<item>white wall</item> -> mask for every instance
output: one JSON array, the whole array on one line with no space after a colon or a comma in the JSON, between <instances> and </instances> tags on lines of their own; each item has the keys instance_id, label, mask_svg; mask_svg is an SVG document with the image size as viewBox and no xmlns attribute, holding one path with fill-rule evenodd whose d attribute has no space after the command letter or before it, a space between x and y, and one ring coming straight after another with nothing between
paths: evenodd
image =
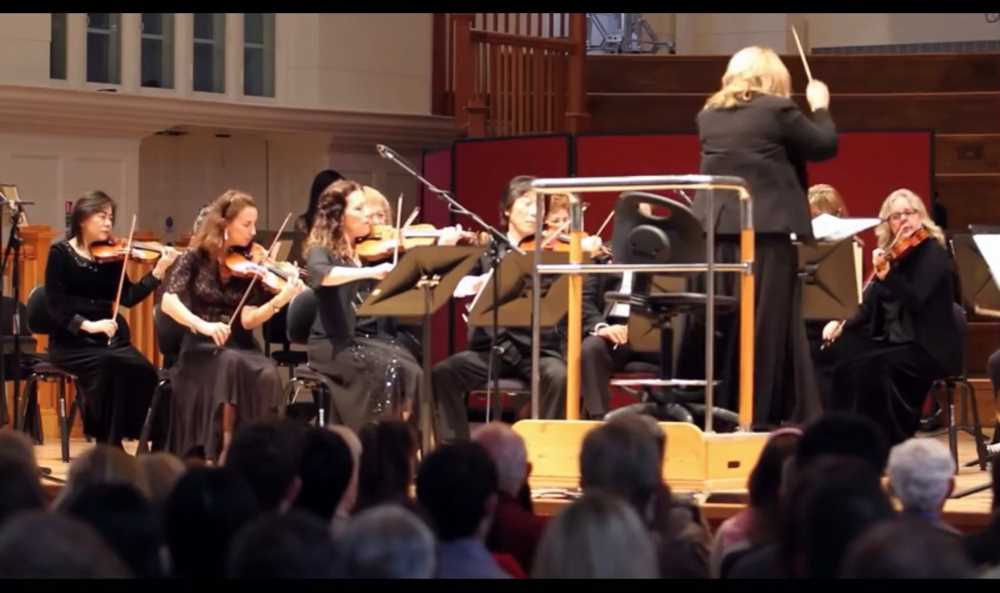
<instances>
[{"instance_id":1,"label":"white wall","mask_svg":"<svg viewBox=\"0 0 1000 593\"><path fill-rule=\"evenodd\" d=\"M17 185L21 199L36 202L27 208L29 222L33 224L48 224L58 231L65 228L65 201L72 201L84 192L95 189L103 189L118 202L117 232L127 234L132 214L137 211L139 195L139 140L93 138L32 134L0 134L0 182Z\"/></svg>"}]
</instances>

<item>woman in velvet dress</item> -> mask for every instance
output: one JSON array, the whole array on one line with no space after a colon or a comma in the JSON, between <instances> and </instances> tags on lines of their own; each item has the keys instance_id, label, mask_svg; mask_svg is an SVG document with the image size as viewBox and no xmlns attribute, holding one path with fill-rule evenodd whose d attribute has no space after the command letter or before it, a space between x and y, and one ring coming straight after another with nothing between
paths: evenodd
<instances>
[{"instance_id":1,"label":"woman in velvet dress","mask_svg":"<svg viewBox=\"0 0 1000 593\"><path fill-rule=\"evenodd\" d=\"M390 263L364 267L355 250L355 241L371 232L365 207L365 195L360 184L342 179L329 187L320 196L313 225L305 249L310 283L317 293L321 307L312 328L309 344L309 364L333 379L337 389L332 398L336 407L335 419L357 431L369 421L385 417L403 418L416 409L417 398L422 384L422 369L412 354L395 339L394 319L356 316L356 308L365 300L377 281L385 277L393 267Z\"/></svg>"},{"instance_id":2,"label":"woman in velvet dress","mask_svg":"<svg viewBox=\"0 0 1000 593\"><path fill-rule=\"evenodd\" d=\"M77 376L77 383L82 392L82 415L85 434L100 442L120 446L122 438L138 438L157 380L157 369L131 344L129 328L123 317L111 319L124 261L99 263L91 251L91 245L110 239L116 208L114 201L102 191L92 191L79 198L74 205L67 239L53 244L48 255L45 284L47 307L54 326L50 336L49 355L53 363ZM134 306L152 293L160 283L167 269L177 257L177 252L168 247L153 269L135 284L125 277L120 304L126 307Z\"/></svg>"},{"instance_id":3,"label":"woman in velvet dress","mask_svg":"<svg viewBox=\"0 0 1000 593\"><path fill-rule=\"evenodd\" d=\"M229 190L216 199L188 249L171 272L161 306L164 313L190 330L183 341L178 362L172 369L172 402L168 448L176 454L186 455L200 446L208 459L221 459L236 427L259 419L276 416L283 401L282 384L275 363L261 352L252 332L284 307L304 287L296 275L276 294L270 293L256 281L242 309L237 308L251 280L233 275L223 263L231 249L250 245L256 232L257 210L252 196L235 190Z\"/></svg>"}]
</instances>

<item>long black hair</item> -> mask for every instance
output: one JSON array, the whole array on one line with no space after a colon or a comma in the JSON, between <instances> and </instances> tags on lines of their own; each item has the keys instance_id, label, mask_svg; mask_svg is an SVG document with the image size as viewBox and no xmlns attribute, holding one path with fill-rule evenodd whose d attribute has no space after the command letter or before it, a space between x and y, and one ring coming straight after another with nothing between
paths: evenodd
<instances>
[{"instance_id":1,"label":"long black hair","mask_svg":"<svg viewBox=\"0 0 1000 593\"><path fill-rule=\"evenodd\" d=\"M311 187L309 200L306 212L297 219L296 224L299 230L308 234L312 226L320 197L324 190L333 183L344 178L339 172L331 169L327 169L320 172L315 176Z\"/></svg>"},{"instance_id":2,"label":"long black hair","mask_svg":"<svg viewBox=\"0 0 1000 593\"><path fill-rule=\"evenodd\" d=\"M69 228L67 230L67 240L81 235L83 223L91 216L97 213L106 210L110 205L112 219L114 219L116 212L116 205L113 199L103 191L99 190L94 190L86 193L77 199L73 207Z\"/></svg>"}]
</instances>

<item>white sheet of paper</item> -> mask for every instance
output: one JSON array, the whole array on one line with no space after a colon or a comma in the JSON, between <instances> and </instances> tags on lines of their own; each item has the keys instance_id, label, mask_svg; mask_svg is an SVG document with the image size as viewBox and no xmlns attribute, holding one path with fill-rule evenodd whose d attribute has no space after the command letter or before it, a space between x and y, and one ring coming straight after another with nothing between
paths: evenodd
<instances>
[{"instance_id":1,"label":"white sheet of paper","mask_svg":"<svg viewBox=\"0 0 1000 593\"><path fill-rule=\"evenodd\" d=\"M821 214L812 220L813 235L817 240L828 241L840 241L878 225L881 221L877 218L841 218L827 214Z\"/></svg>"},{"instance_id":2,"label":"white sheet of paper","mask_svg":"<svg viewBox=\"0 0 1000 593\"><path fill-rule=\"evenodd\" d=\"M980 253L986 262L989 269L995 281L1000 280L1000 234L979 234L973 235L973 239Z\"/></svg>"},{"instance_id":3,"label":"white sheet of paper","mask_svg":"<svg viewBox=\"0 0 1000 593\"><path fill-rule=\"evenodd\" d=\"M483 275L477 276L465 276L459 281L453 293L453 298L462 298L476 295L478 299L478 294L487 283L492 272L485 274L485 280L481 287L476 287L476 283L483 278Z\"/></svg>"}]
</instances>

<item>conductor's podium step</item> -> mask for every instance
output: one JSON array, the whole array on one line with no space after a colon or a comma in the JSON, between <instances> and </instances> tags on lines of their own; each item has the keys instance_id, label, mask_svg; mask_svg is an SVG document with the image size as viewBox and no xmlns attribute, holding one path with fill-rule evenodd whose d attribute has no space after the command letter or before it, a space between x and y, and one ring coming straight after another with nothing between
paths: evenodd
<instances>
[{"instance_id":1,"label":"conductor's podium step","mask_svg":"<svg viewBox=\"0 0 1000 593\"><path fill-rule=\"evenodd\" d=\"M747 480L768 438L768 433L739 432L735 433L706 433L693 424L676 422L659 422L667 437L667 453L662 473L665 480L674 491L714 492L745 489ZM513 424L513 430L524 438L532 471L529 480L532 490L552 488L575 488L579 486L579 456L586 433L603 423L598 421L538 420L523 420Z\"/></svg>"}]
</instances>

